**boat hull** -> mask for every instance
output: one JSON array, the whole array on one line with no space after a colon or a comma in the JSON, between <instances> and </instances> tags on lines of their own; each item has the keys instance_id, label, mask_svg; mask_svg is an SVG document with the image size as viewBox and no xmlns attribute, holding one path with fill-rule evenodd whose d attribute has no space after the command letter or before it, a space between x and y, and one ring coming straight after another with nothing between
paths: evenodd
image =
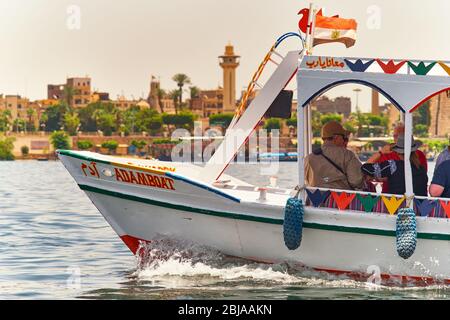
<instances>
[{"instance_id":1,"label":"boat hull","mask_svg":"<svg viewBox=\"0 0 450 320\"><path fill-rule=\"evenodd\" d=\"M156 188L146 188L106 179L95 179L81 175L73 169L80 166L80 159L64 156L63 161L80 186L116 232L135 254L140 241L150 241L164 237L184 239L214 248L228 255L269 263L289 262L318 270L363 275L368 281L387 276L400 280L407 278L436 282L450 282L450 225L448 219L418 217L418 238L416 250L413 256L407 260L400 258L396 251L395 224L396 217L384 214L371 214L331 209L305 207L302 244L297 250L290 250L285 247L283 236L283 206L238 199L231 195L227 197L216 190L206 188L202 185L194 185L186 179L174 180L174 190L160 190ZM114 171L115 165L103 163L98 166Z\"/></svg>"}]
</instances>

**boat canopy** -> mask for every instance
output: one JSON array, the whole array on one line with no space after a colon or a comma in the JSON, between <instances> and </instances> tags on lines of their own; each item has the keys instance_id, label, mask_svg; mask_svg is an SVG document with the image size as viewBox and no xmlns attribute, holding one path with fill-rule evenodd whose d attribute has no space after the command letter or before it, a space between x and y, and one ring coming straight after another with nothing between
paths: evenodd
<instances>
[{"instance_id":1,"label":"boat canopy","mask_svg":"<svg viewBox=\"0 0 450 320\"><path fill-rule=\"evenodd\" d=\"M305 107L315 98L331 88L346 83L355 83L365 85L378 91L382 94L394 105L403 112L411 112L430 98L444 91L450 90L450 62L438 61L427 61L382 59L304 56L300 63L297 77L299 92L298 105Z\"/></svg>"},{"instance_id":2,"label":"boat canopy","mask_svg":"<svg viewBox=\"0 0 450 320\"><path fill-rule=\"evenodd\" d=\"M389 59L360 58L332 57L304 55L300 60L297 74L298 94L298 108L297 112L298 128L298 153L303 156L298 158L299 172L299 187L303 190L305 186L304 167L304 157L311 153L311 144L312 136L310 102L317 97L333 87L343 84L350 83L362 84L372 88L384 95L394 105L402 112L405 128L405 137L412 137L412 112L430 98L443 92L450 90L450 61L432 61ZM411 139L405 139L405 174L406 196L411 198L414 194L412 188L412 174L409 159L411 147Z\"/></svg>"}]
</instances>

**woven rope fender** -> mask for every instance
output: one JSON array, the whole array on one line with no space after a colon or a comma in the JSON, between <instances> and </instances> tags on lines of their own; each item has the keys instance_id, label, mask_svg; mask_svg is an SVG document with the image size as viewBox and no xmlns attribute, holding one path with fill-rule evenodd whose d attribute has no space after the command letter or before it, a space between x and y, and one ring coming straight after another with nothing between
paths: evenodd
<instances>
[{"instance_id":1,"label":"woven rope fender","mask_svg":"<svg viewBox=\"0 0 450 320\"><path fill-rule=\"evenodd\" d=\"M290 250L295 250L300 246L302 238L302 230L304 211L303 203L300 199L296 198L289 198L287 201L286 206L284 210L284 215L283 230L284 240L286 247Z\"/></svg>"},{"instance_id":2,"label":"woven rope fender","mask_svg":"<svg viewBox=\"0 0 450 320\"><path fill-rule=\"evenodd\" d=\"M399 210L396 222L396 243L397 251L400 257L407 259L412 256L416 248L417 239L416 216L414 210L410 208L403 208Z\"/></svg>"}]
</instances>

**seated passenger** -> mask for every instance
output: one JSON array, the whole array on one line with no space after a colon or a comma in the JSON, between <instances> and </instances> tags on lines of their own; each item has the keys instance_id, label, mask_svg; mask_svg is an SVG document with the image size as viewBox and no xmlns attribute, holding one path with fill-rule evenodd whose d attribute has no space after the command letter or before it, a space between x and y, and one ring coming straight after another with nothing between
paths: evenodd
<instances>
[{"instance_id":1,"label":"seated passenger","mask_svg":"<svg viewBox=\"0 0 450 320\"><path fill-rule=\"evenodd\" d=\"M322 138L324 142L322 148L305 157L305 181L308 186L313 187L335 189L352 190L356 189L361 190L363 186L364 179L360 169L361 163L353 152L345 148L347 139L349 132L344 129L341 124L335 121L331 121L322 127Z\"/></svg>"},{"instance_id":2,"label":"seated passenger","mask_svg":"<svg viewBox=\"0 0 450 320\"><path fill-rule=\"evenodd\" d=\"M377 178L382 178L386 177L388 180L389 189L385 193L396 194L405 194L406 190L405 185L404 148L404 135L398 137L398 139L392 150L398 154L400 160L389 160L379 163L372 164L368 163L364 164L361 169L364 174ZM412 143L410 159L412 172L413 188L414 195L427 196L427 188L428 178L426 169L421 162L416 151L418 147L413 137L412 139Z\"/></svg>"},{"instance_id":3,"label":"seated passenger","mask_svg":"<svg viewBox=\"0 0 450 320\"><path fill-rule=\"evenodd\" d=\"M435 171L434 171L436 174L436 171L440 165L441 164L445 161L450 160L450 144L445 150L441 152L437 158L435 166Z\"/></svg>"},{"instance_id":4,"label":"seated passenger","mask_svg":"<svg viewBox=\"0 0 450 320\"><path fill-rule=\"evenodd\" d=\"M397 142L399 137L404 135L405 129L405 125L400 122L395 126L393 134L394 142L393 144L388 144L383 147L380 151L375 153L372 157L368 159L367 163L381 163L385 162L389 160L401 160L398 153L393 150L393 148ZM425 155L422 151L417 149L415 152L419 160L421 165L428 171L428 165L427 160ZM383 182L383 193L388 193L389 187L389 182L385 179L379 179Z\"/></svg>"},{"instance_id":5,"label":"seated passenger","mask_svg":"<svg viewBox=\"0 0 450 320\"><path fill-rule=\"evenodd\" d=\"M434 174L429 190L431 197L437 197L450 198L450 160L446 160L440 164L438 168L435 170Z\"/></svg>"}]
</instances>

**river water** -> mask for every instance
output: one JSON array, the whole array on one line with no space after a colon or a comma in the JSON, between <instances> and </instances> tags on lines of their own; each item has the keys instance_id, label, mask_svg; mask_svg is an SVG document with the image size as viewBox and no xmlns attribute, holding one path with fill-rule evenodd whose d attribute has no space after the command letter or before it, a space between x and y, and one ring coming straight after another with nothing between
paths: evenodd
<instances>
[{"instance_id":1,"label":"river water","mask_svg":"<svg viewBox=\"0 0 450 320\"><path fill-rule=\"evenodd\" d=\"M214 250L178 240L162 239L148 251L152 262L140 264L109 226L94 206L78 187L60 162L17 161L0 163L0 299L259 299L450 299L450 286L412 287L407 288L375 286L345 278L293 269L287 265L266 265L224 256ZM260 165L233 165L227 172L259 185L268 185L268 176L260 173L272 175L271 169ZM292 187L297 176L296 163L281 163L277 174L279 186Z\"/></svg>"}]
</instances>

